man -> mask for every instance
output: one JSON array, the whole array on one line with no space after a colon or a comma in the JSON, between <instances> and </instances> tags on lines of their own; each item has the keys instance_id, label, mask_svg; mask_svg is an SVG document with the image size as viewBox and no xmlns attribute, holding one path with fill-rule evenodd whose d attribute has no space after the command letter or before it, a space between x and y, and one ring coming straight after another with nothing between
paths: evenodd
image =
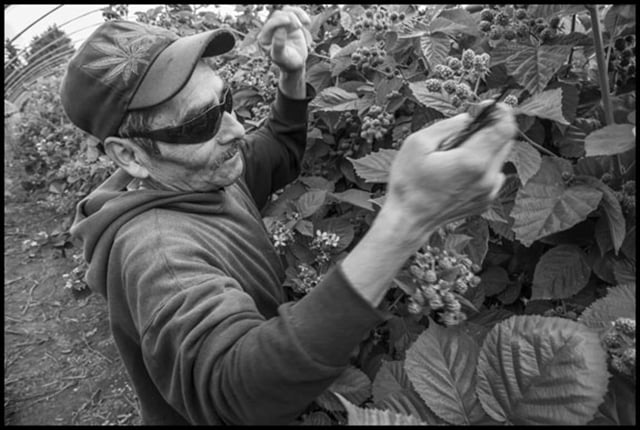
<instances>
[{"instance_id":1,"label":"man","mask_svg":"<svg viewBox=\"0 0 640 430\"><path fill-rule=\"evenodd\" d=\"M299 8L286 8L273 14L258 37L281 71L277 97L268 120L262 128L248 137L233 113L229 91L221 79L201 58L226 53L233 47L232 35L223 29L180 38L164 30L122 21L104 23L82 46L71 61L60 92L66 112L75 124L103 141L105 153L120 167L117 172L79 204L72 233L83 240L85 258L90 264L86 279L89 286L106 297L113 336L140 401L145 424L289 424L346 369L350 354L368 331L386 319L377 308L397 271L440 224L483 210L496 195L505 177L500 173L516 124L506 109L499 107L500 120L455 150L434 152L437 143L459 132L470 120L467 114L454 117L408 137L393 164L386 202L365 237L307 296L295 303L284 303L284 271L258 213L271 194L298 176L306 139L306 109L314 91L304 80L310 18Z\"/></svg>"}]
</instances>

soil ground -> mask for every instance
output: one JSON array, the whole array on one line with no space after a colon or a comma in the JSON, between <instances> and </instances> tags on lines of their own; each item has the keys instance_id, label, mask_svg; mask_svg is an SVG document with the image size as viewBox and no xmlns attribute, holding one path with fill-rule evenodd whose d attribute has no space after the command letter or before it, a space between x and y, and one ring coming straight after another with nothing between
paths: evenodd
<instances>
[{"instance_id":1,"label":"soil ground","mask_svg":"<svg viewBox=\"0 0 640 430\"><path fill-rule=\"evenodd\" d=\"M110 333L105 302L102 297L92 293L74 294L65 285L64 275L69 273L78 265L73 256L82 254L78 248L62 250L44 242L42 232L49 234L60 227L64 219L46 206L43 192L26 192L20 184L22 173L11 161L5 142L4 278L4 425L141 425L136 399Z\"/></svg>"}]
</instances>

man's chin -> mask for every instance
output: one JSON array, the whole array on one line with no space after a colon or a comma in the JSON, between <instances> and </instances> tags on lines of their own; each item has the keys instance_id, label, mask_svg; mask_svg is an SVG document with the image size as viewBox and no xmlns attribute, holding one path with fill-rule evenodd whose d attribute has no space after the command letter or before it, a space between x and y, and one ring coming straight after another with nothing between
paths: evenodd
<instances>
[{"instance_id":1,"label":"man's chin","mask_svg":"<svg viewBox=\"0 0 640 430\"><path fill-rule=\"evenodd\" d=\"M213 183L215 189L223 188L232 184L238 180L242 175L244 171L244 160L240 151L228 160L222 165L221 165L216 173Z\"/></svg>"}]
</instances>

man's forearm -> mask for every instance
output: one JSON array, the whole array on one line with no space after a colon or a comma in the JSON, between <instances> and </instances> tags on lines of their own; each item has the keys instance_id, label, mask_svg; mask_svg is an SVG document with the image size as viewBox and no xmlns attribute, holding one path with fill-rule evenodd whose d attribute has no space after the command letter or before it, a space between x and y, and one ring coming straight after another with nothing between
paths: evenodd
<instances>
[{"instance_id":1,"label":"man's forearm","mask_svg":"<svg viewBox=\"0 0 640 430\"><path fill-rule=\"evenodd\" d=\"M306 98L305 70L304 68L296 72L286 72L281 70L279 82L279 87L284 95L292 99L296 99L300 100Z\"/></svg>"},{"instance_id":2,"label":"man's forearm","mask_svg":"<svg viewBox=\"0 0 640 430\"><path fill-rule=\"evenodd\" d=\"M374 307L380 304L392 280L407 259L423 245L427 234L432 228L422 226L418 227L409 222L403 214L387 206L380 211L368 232L357 245L342 262L342 269L345 276L358 292Z\"/></svg>"}]
</instances>

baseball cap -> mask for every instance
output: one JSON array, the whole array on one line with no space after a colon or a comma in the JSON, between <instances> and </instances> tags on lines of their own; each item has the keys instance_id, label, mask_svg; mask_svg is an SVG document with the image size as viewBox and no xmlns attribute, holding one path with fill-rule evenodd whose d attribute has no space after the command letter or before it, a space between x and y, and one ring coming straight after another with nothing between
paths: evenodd
<instances>
[{"instance_id":1,"label":"baseball cap","mask_svg":"<svg viewBox=\"0 0 640 430\"><path fill-rule=\"evenodd\" d=\"M128 111L157 105L171 98L182 89L189 79L199 59L223 54L231 50L236 42L233 34L223 28L181 37L166 29L130 21L116 20L102 23L79 48L70 61L63 79L60 92L63 109L71 121L78 127L101 140L117 134L117 130Z\"/></svg>"}]
</instances>

